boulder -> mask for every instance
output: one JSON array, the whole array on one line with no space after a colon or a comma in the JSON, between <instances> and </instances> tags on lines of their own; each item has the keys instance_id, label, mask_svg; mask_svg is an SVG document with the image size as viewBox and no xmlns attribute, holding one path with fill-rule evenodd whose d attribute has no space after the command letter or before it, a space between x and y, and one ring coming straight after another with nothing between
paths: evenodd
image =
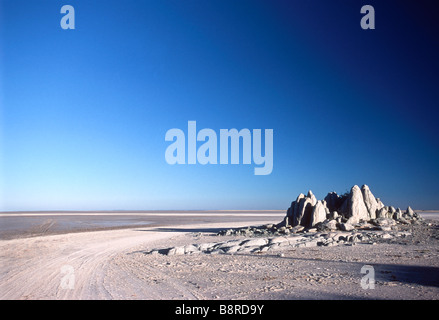
<instances>
[{"instance_id":1,"label":"boulder","mask_svg":"<svg viewBox=\"0 0 439 320\"><path fill-rule=\"evenodd\" d=\"M345 217L348 215L349 207L349 196L346 196L343 201L339 208L337 209L338 213Z\"/></svg>"},{"instance_id":2,"label":"boulder","mask_svg":"<svg viewBox=\"0 0 439 320\"><path fill-rule=\"evenodd\" d=\"M338 217L339 216L337 211L333 211L328 215L329 217L329 219L337 219Z\"/></svg>"},{"instance_id":3,"label":"boulder","mask_svg":"<svg viewBox=\"0 0 439 320\"><path fill-rule=\"evenodd\" d=\"M313 200L312 198L307 196L307 197L301 199L299 204L299 208L296 216L296 220L294 225L298 225L307 226L309 225L313 208Z\"/></svg>"},{"instance_id":4,"label":"boulder","mask_svg":"<svg viewBox=\"0 0 439 320\"><path fill-rule=\"evenodd\" d=\"M386 207L382 207L382 208L378 210L376 217L377 218L386 218L387 216L387 209Z\"/></svg>"},{"instance_id":5,"label":"boulder","mask_svg":"<svg viewBox=\"0 0 439 320\"><path fill-rule=\"evenodd\" d=\"M317 229L322 231L327 230L337 230L337 226L338 224L336 220L334 219L328 220L330 219L326 219L326 220L316 225Z\"/></svg>"},{"instance_id":6,"label":"boulder","mask_svg":"<svg viewBox=\"0 0 439 320\"><path fill-rule=\"evenodd\" d=\"M184 254L196 253L199 252L198 246L197 248L195 245L189 244L191 245L187 245L183 247L184 251Z\"/></svg>"},{"instance_id":7,"label":"boulder","mask_svg":"<svg viewBox=\"0 0 439 320\"><path fill-rule=\"evenodd\" d=\"M185 254L185 250L184 247L173 247L172 249L171 247L167 253L167 255L181 255Z\"/></svg>"},{"instance_id":8,"label":"boulder","mask_svg":"<svg viewBox=\"0 0 439 320\"><path fill-rule=\"evenodd\" d=\"M341 204L341 202L340 204L341 199L336 192L331 192L327 194L328 195L324 198L325 202L326 200L327 206L330 212L336 211Z\"/></svg>"},{"instance_id":9,"label":"boulder","mask_svg":"<svg viewBox=\"0 0 439 320\"><path fill-rule=\"evenodd\" d=\"M357 185L354 185L351 190L348 200L348 212L347 214L348 222L352 224L358 223L361 220L369 221L369 214L364 201L362 193L360 189Z\"/></svg>"},{"instance_id":10,"label":"boulder","mask_svg":"<svg viewBox=\"0 0 439 320\"><path fill-rule=\"evenodd\" d=\"M377 209L379 210L385 206L383 203L380 199L381 198L376 198L378 207Z\"/></svg>"},{"instance_id":11,"label":"boulder","mask_svg":"<svg viewBox=\"0 0 439 320\"><path fill-rule=\"evenodd\" d=\"M313 227L317 224L317 223L322 222L326 219L326 206L324 202L320 200L319 200L314 207L312 213L311 217L311 221L310 226Z\"/></svg>"},{"instance_id":12,"label":"boulder","mask_svg":"<svg viewBox=\"0 0 439 320\"><path fill-rule=\"evenodd\" d=\"M294 204L293 213L293 218L295 218L297 216L299 208L300 201L305 198L305 195L302 193L300 193L297 198Z\"/></svg>"},{"instance_id":13,"label":"boulder","mask_svg":"<svg viewBox=\"0 0 439 320\"><path fill-rule=\"evenodd\" d=\"M396 220L400 220L401 219L403 214L400 208L397 208L395 213L394 213L392 218Z\"/></svg>"},{"instance_id":14,"label":"boulder","mask_svg":"<svg viewBox=\"0 0 439 320\"><path fill-rule=\"evenodd\" d=\"M337 230L337 226L338 224L336 220L329 220L326 225L326 227L330 230Z\"/></svg>"},{"instance_id":15,"label":"boulder","mask_svg":"<svg viewBox=\"0 0 439 320\"><path fill-rule=\"evenodd\" d=\"M315 196L312 192L313 191L309 190L307 196L307 198L311 199L311 202L312 206L315 206L317 202L317 200Z\"/></svg>"},{"instance_id":16,"label":"boulder","mask_svg":"<svg viewBox=\"0 0 439 320\"><path fill-rule=\"evenodd\" d=\"M299 206L301 199L305 198L305 195L301 193L300 193L296 200L292 202L290 207L287 212L286 226L293 226L297 225L298 217Z\"/></svg>"},{"instance_id":17,"label":"boulder","mask_svg":"<svg viewBox=\"0 0 439 320\"><path fill-rule=\"evenodd\" d=\"M415 213L411 207L409 206L406 211L406 214L411 217L413 217Z\"/></svg>"},{"instance_id":18,"label":"boulder","mask_svg":"<svg viewBox=\"0 0 439 320\"><path fill-rule=\"evenodd\" d=\"M375 219L376 217L376 213L378 209L378 203L376 199L372 193L367 185L363 185L361 189L365 205L368 211L369 219Z\"/></svg>"}]
</instances>

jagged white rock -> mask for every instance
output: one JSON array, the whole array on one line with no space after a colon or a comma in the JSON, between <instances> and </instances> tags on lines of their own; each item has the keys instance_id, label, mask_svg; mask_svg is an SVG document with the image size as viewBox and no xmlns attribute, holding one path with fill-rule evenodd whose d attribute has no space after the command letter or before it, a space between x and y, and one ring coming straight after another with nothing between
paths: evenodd
<instances>
[{"instance_id":1,"label":"jagged white rock","mask_svg":"<svg viewBox=\"0 0 439 320\"><path fill-rule=\"evenodd\" d=\"M369 217L371 219L375 219L376 217L376 213L378 209L378 203L376 199L372 193L367 185L363 185L361 191L362 189L362 193L364 201L364 202L368 211Z\"/></svg>"},{"instance_id":2,"label":"jagged white rock","mask_svg":"<svg viewBox=\"0 0 439 320\"><path fill-rule=\"evenodd\" d=\"M366 207L362 193L360 189L357 185L354 185L351 190L349 198L348 207L348 222L352 224L358 223L361 220L367 221L370 220L369 217L368 211Z\"/></svg>"},{"instance_id":3,"label":"jagged white rock","mask_svg":"<svg viewBox=\"0 0 439 320\"><path fill-rule=\"evenodd\" d=\"M317 223L322 222L326 219L327 212L326 214L326 202L319 200L314 207L314 208L312 212L310 227L314 227Z\"/></svg>"},{"instance_id":4,"label":"jagged white rock","mask_svg":"<svg viewBox=\"0 0 439 320\"><path fill-rule=\"evenodd\" d=\"M403 213L400 209L385 205L380 199L375 197L368 186L364 185L360 188L355 184L347 194L340 196L335 192L329 192L323 201L318 201L310 189L306 196L301 193L291 205L284 220L285 227L293 227L292 232L296 232L295 227L302 226L308 228L319 226L327 229L331 229L335 226L342 228L342 223L348 223L354 226L362 221L368 222L375 219L384 218L388 218L400 221L402 223L410 223L406 220L416 220L420 218L410 207ZM329 224L330 220L336 220Z\"/></svg>"}]
</instances>

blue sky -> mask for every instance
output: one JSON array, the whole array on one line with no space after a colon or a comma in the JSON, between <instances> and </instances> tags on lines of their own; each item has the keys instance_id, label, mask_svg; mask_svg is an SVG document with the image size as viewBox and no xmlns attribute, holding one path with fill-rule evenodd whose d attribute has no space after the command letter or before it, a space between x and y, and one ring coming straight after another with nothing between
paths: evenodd
<instances>
[{"instance_id":1,"label":"blue sky","mask_svg":"<svg viewBox=\"0 0 439 320\"><path fill-rule=\"evenodd\" d=\"M183 209L286 209L299 193L311 190L321 199L330 191L345 192L354 184L368 184L374 194L390 205L423 209L439 209L439 128L437 124L439 101L438 79L439 63L438 23L434 13L434 1L368 1L376 10L376 30L362 30L360 25L362 1L261 1L255 0L129 1L41 1L1 0L0 14L1 153L2 210ZM274 171L268 176L254 176L254 165L170 165L165 162L166 131L177 127L187 132L187 122L196 120L198 129L273 129L274 133ZM61 8L65 3L75 7L75 31L60 28Z\"/></svg>"}]
</instances>

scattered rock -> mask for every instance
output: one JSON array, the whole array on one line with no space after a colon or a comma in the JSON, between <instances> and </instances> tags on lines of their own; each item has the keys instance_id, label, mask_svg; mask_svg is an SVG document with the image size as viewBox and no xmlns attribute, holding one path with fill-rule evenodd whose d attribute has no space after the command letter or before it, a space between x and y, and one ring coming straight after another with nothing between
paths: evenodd
<instances>
[{"instance_id":1,"label":"scattered rock","mask_svg":"<svg viewBox=\"0 0 439 320\"><path fill-rule=\"evenodd\" d=\"M305 228L304 226L298 225L296 226L291 228L291 233L298 233L304 230Z\"/></svg>"},{"instance_id":2,"label":"scattered rock","mask_svg":"<svg viewBox=\"0 0 439 320\"><path fill-rule=\"evenodd\" d=\"M254 239L246 240L241 243L241 246L247 247L258 246L262 246L268 243L268 240L264 238L257 238L259 239Z\"/></svg>"},{"instance_id":3,"label":"scattered rock","mask_svg":"<svg viewBox=\"0 0 439 320\"><path fill-rule=\"evenodd\" d=\"M340 230L345 231L351 231L355 229L355 227L351 224L347 222L345 223L343 223L339 224Z\"/></svg>"},{"instance_id":4,"label":"scattered rock","mask_svg":"<svg viewBox=\"0 0 439 320\"><path fill-rule=\"evenodd\" d=\"M396 221L390 218L376 218L378 219L371 220L371 223L377 226L391 226L396 225Z\"/></svg>"},{"instance_id":5,"label":"scattered rock","mask_svg":"<svg viewBox=\"0 0 439 320\"><path fill-rule=\"evenodd\" d=\"M338 222L334 219L331 220L327 219L321 223L317 224L316 227L317 229L321 231L328 230L337 230L338 226Z\"/></svg>"},{"instance_id":6,"label":"scattered rock","mask_svg":"<svg viewBox=\"0 0 439 320\"><path fill-rule=\"evenodd\" d=\"M325 233L326 232L307 233L302 235L292 234L282 237L271 237L235 239L221 242L213 242L198 244L192 244L184 246L164 249L154 249L144 253L154 255L161 254L171 256L181 255L208 254L214 255L219 254L247 254L252 253L256 254L284 251L293 248L307 248L319 246L329 246L352 245L359 243L373 243L379 241L390 240L396 238L405 238L411 235L409 232L402 232L391 230L384 232L376 229L374 230L361 231L354 229L350 231L342 231ZM347 223L343 223L342 228L349 230L354 227ZM387 226L381 226L378 228L384 228Z\"/></svg>"}]
</instances>

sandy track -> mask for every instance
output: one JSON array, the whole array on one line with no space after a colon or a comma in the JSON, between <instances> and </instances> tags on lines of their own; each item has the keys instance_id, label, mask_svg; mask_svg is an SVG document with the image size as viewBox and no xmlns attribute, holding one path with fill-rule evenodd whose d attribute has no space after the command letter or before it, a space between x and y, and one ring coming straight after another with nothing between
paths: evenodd
<instances>
[{"instance_id":1,"label":"sandy track","mask_svg":"<svg viewBox=\"0 0 439 320\"><path fill-rule=\"evenodd\" d=\"M187 229L189 233L195 228L200 228L200 225L179 226L179 231L163 231L145 228L77 233L0 241L0 299L120 299L139 298L139 286L135 283L138 279L127 274L124 268L112 263L114 257L134 250L152 246L156 242L182 235L182 229ZM234 227L273 222L271 221L245 222L202 225L202 227ZM177 283L172 283L173 289L181 292L182 298L202 298ZM156 298L167 298L157 291ZM69 287L72 282L74 286Z\"/></svg>"}]
</instances>

